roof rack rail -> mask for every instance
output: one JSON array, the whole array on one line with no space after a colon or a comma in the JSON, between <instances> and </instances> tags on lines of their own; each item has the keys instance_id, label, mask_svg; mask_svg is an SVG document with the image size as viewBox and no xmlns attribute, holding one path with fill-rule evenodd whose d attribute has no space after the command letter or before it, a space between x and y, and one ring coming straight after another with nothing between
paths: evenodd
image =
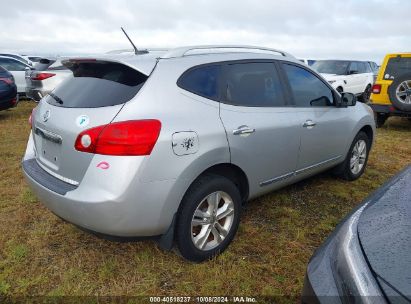
<instances>
[{"instance_id":1,"label":"roof rack rail","mask_svg":"<svg viewBox=\"0 0 411 304\"><path fill-rule=\"evenodd\" d=\"M169 51L161 57L162 59L175 58L193 55L206 54L213 54L212 52L208 52L191 54L187 54L188 52L196 50L201 50L226 49L241 49L248 50L263 51L277 53L285 57L290 57L295 58L290 54L280 50L263 47L254 46L240 45L201 45L199 46L191 46L181 47L175 48ZM218 53L220 52L215 52Z\"/></svg>"}]
</instances>

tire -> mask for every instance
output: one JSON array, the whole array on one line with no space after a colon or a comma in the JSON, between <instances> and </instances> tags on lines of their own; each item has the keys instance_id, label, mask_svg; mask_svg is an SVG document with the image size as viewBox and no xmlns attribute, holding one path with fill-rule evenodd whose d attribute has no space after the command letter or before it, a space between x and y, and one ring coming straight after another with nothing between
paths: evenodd
<instances>
[{"instance_id":1,"label":"tire","mask_svg":"<svg viewBox=\"0 0 411 304\"><path fill-rule=\"evenodd\" d=\"M374 112L374 116L376 127L378 128L382 127L385 123L389 116L388 114L378 113Z\"/></svg>"},{"instance_id":2,"label":"tire","mask_svg":"<svg viewBox=\"0 0 411 304\"><path fill-rule=\"evenodd\" d=\"M371 90L372 88L370 84L368 84L364 92L362 93L361 98L362 102L364 103L368 103L369 100L371 95Z\"/></svg>"},{"instance_id":3,"label":"tire","mask_svg":"<svg viewBox=\"0 0 411 304\"><path fill-rule=\"evenodd\" d=\"M238 229L241 214L242 202L240 192L232 181L222 176L210 174L207 174L197 179L190 187L187 191L181 203L176 225L176 241L177 247L181 255L188 260L195 262L201 262L212 258L225 250L233 239ZM221 215L228 214L219 220L218 217L219 211ZM217 208L212 207L217 200L218 202Z\"/></svg>"},{"instance_id":4,"label":"tire","mask_svg":"<svg viewBox=\"0 0 411 304\"><path fill-rule=\"evenodd\" d=\"M371 145L371 141L367 134L361 131L356 135L351 145L348 153L343 163L342 163L336 167L334 172L340 177L346 180L351 181L358 179L364 172L367 164L370 149ZM365 155L359 155L356 152L359 147L359 143L363 143L365 146ZM352 167L352 161L356 155L358 158L358 164L362 166L357 167ZM359 169L354 171L354 168Z\"/></svg>"},{"instance_id":5,"label":"tire","mask_svg":"<svg viewBox=\"0 0 411 304\"><path fill-rule=\"evenodd\" d=\"M411 73L407 73L400 76L395 78L395 79L388 89L388 93L391 101L394 107L395 107L399 110L406 111L411 111Z\"/></svg>"}]
</instances>

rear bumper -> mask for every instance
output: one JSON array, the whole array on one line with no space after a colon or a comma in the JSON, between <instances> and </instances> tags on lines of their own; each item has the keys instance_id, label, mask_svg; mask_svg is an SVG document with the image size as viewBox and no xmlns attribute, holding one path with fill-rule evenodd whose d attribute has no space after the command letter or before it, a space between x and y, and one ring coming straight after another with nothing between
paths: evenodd
<instances>
[{"instance_id":1,"label":"rear bumper","mask_svg":"<svg viewBox=\"0 0 411 304\"><path fill-rule=\"evenodd\" d=\"M66 183L49 174L40 167L35 165L36 159L23 160L23 172L30 187L45 206L58 216L82 228L110 236L125 237L159 236L165 233L172 222L173 210L170 217L166 216L163 211L166 207L168 195L173 185L173 181L164 181L145 183L130 183L126 190L115 193L109 189L105 190L96 188L86 176L78 187Z\"/></svg>"},{"instance_id":2,"label":"rear bumper","mask_svg":"<svg viewBox=\"0 0 411 304\"><path fill-rule=\"evenodd\" d=\"M411 117L411 112L410 112L399 110L392 105L388 105L376 104L371 103L370 106L373 110L375 113L384 114L391 116Z\"/></svg>"},{"instance_id":3,"label":"rear bumper","mask_svg":"<svg viewBox=\"0 0 411 304\"><path fill-rule=\"evenodd\" d=\"M36 101L40 101L43 97L49 93L49 91L44 90L40 89L30 88L26 88L26 95L27 97Z\"/></svg>"},{"instance_id":4,"label":"rear bumper","mask_svg":"<svg viewBox=\"0 0 411 304\"><path fill-rule=\"evenodd\" d=\"M36 159L36 153L32 133L30 135L23 161L23 172L28 184L42 203L55 214L69 222L88 230L111 236L122 237L135 237L156 236L164 234L172 223L173 217L179 205L174 203L181 200L179 195L175 180L148 181L143 183L140 179L144 164L145 157L130 157L126 159L114 156L98 155L94 156L79 184L74 186L49 173L39 166ZM98 164L103 161L110 163L110 167L104 170L98 167Z\"/></svg>"},{"instance_id":5,"label":"rear bumper","mask_svg":"<svg viewBox=\"0 0 411 304\"><path fill-rule=\"evenodd\" d=\"M19 98L18 94L15 98L8 99L4 99L0 100L0 110L4 110L15 107L18 104Z\"/></svg>"}]
</instances>

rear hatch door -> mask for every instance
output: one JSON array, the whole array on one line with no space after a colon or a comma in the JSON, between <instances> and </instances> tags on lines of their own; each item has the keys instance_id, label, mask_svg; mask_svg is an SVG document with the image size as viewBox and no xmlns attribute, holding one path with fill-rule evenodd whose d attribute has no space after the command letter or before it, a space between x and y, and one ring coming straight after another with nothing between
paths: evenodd
<instances>
[{"instance_id":1,"label":"rear hatch door","mask_svg":"<svg viewBox=\"0 0 411 304\"><path fill-rule=\"evenodd\" d=\"M110 123L122 108L124 104L135 96L147 80L148 76L131 67L121 63L104 60L71 60L64 63L73 73L73 77L68 79L54 90L40 102L33 115L33 133L36 150L37 161L41 167L54 176L73 185L79 184L93 158L93 154L78 151L74 148L77 135L86 129Z\"/></svg>"}]
</instances>

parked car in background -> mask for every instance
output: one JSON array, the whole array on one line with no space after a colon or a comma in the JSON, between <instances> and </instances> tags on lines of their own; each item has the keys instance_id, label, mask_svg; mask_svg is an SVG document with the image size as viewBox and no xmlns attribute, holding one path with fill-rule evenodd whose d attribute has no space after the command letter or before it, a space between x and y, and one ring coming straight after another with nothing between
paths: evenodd
<instances>
[{"instance_id":1,"label":"parked car in background","mask_svg":"<svg viewBox=\"0 0 411 304\"><path fill-rule=\"evenodd\" d=\"M374 79L373 72L368 62L364 61L334 60L317 60L311 67L318 72L339 92L349 92L354 94L361 98L362 101L367 102L371 93L372 84L374 83Z\"/></svg>"},{"instance_id":2,"label":"parked car in background","mask_svg":"<svg viewBox=\"0 0 411 304\"><path fill-rule=\"evenodd\" d=\"M23 62L11 57L1 56L0 57L0 66L1 66L10 72L14 77L17 88L18 93L21 95L25 95L26 91L26 84L25 75L26 69L31 71L32 67L31 66Z\"/></svg>"},{"instance_id":3,"label":"parked car in background","mask_svg":"<svg viewBox=\"0 0 411 304\"><path fill-rule=\"evenodd\" d=\"M33 64L34 67L34 64L38 62L43 58L45 57L39 56L23 56L27 59L30 60Z\"/></svg>"},{"instance_id":4,"label":"parked car in background","mask_svg":"<svg viewBox=\"0 0 411 304\"><path fill-rule=\"evenodd\" d=\"M256 47L232 46L198 46L178 48L161 54L148 52L138 55L106 56L65 60L64 64L73 72L73 76L40 101L31 116L32 128L23 162L23 170L29 184L44 204L57 215L88 230L112 236L159 236L161 247L171 249L174 240L182 256L193 261L203 261L223 251L233 239L238 227L243 202L333 167L336 174L347 180L357 180L364 172L374 136L375 128L372 110L365 104L357 103L353 94L336 92L321 76L286 52Z\"/></svg>"},{"instance_id":5,"label":"parked car in background","mask_svg":"<svg viewBox=\"0 0 411 304\"><path fill-rule=\"evenodd\" d=\"M371 106L375 113L375 118L377 127L381 127L390 116L398 116L411 118L411 53L396 54L387 54L378 72L377 79L372 89L371 100Z\"/></svg>"},{"instance_id":6,"label":"parked car in background","mask_svg":"<svg viewBox=\"0 0 411 304\"><path fill-rule=\"evenodd\" d=\"M18 102L17 88L14 79L13 75L5 69L0 66L0 110L4 110L16 106Z\"/></svg>"},{"instance_id":7,"label":"parked car in background","mask_svg":"<svg viewBox=\"0 0 411 304\"><path fill-rule=\"evenodd\" d=\"M411 165L370 196L344 219L322 245L315 252L309 262L302 297L302 303L411 303L411 236Z\"/></svg>"},{"instance_id":8,"label":"parked car in background","mask_svg":"<svg viewBox=\"0 0 411 304\"><path fill-rule=\"evenodd\" d=\"M41 58L39 61L34 64L34 69L40 71L45 70L54 63L57 59L55 58Z\"/></svg>"},{"instance_id":9,"label":"parked car in background","mask_svg":"<svg viewBox=\"0 0 411 304\"><path fill-rule=\"evenodd\" d=\"M10 57L18 60L26 64L26 65L33 66L33 63L29 60L23 56L18 54L8 53L0 53L0 56Z\"/></svg>"},{"instance_id":10,"label":"parked car in background","mask_svg":"<svg viewBox=\"0 0 411 304\"><path fill-rule=\"evenodd\" d=\"M32 70L27 70L25 75L26 79L26 96L34 100L34 101L38 101L42 98L48 94L58 85L67 78L72 77L72 71L62 65L61 60L59 59L55 61L50 65L49 64L51 61L47 59L43 59L36 65L36 69ZM36 70L39 68L44 68L40 70ZM45 62L49 62L46 64Z\"/></svg>"},{"instance_id":11,"label":"parked car in background","mask_svg":"<svg viewBox=\"0 0 411 304\"><path fill-rule=\"evenodd\" d=\"M308 65L308 66L312 66L316 61L317 60L307 59L299 59L299 61L300 61Z\"/></svg>"}]
</instances>

